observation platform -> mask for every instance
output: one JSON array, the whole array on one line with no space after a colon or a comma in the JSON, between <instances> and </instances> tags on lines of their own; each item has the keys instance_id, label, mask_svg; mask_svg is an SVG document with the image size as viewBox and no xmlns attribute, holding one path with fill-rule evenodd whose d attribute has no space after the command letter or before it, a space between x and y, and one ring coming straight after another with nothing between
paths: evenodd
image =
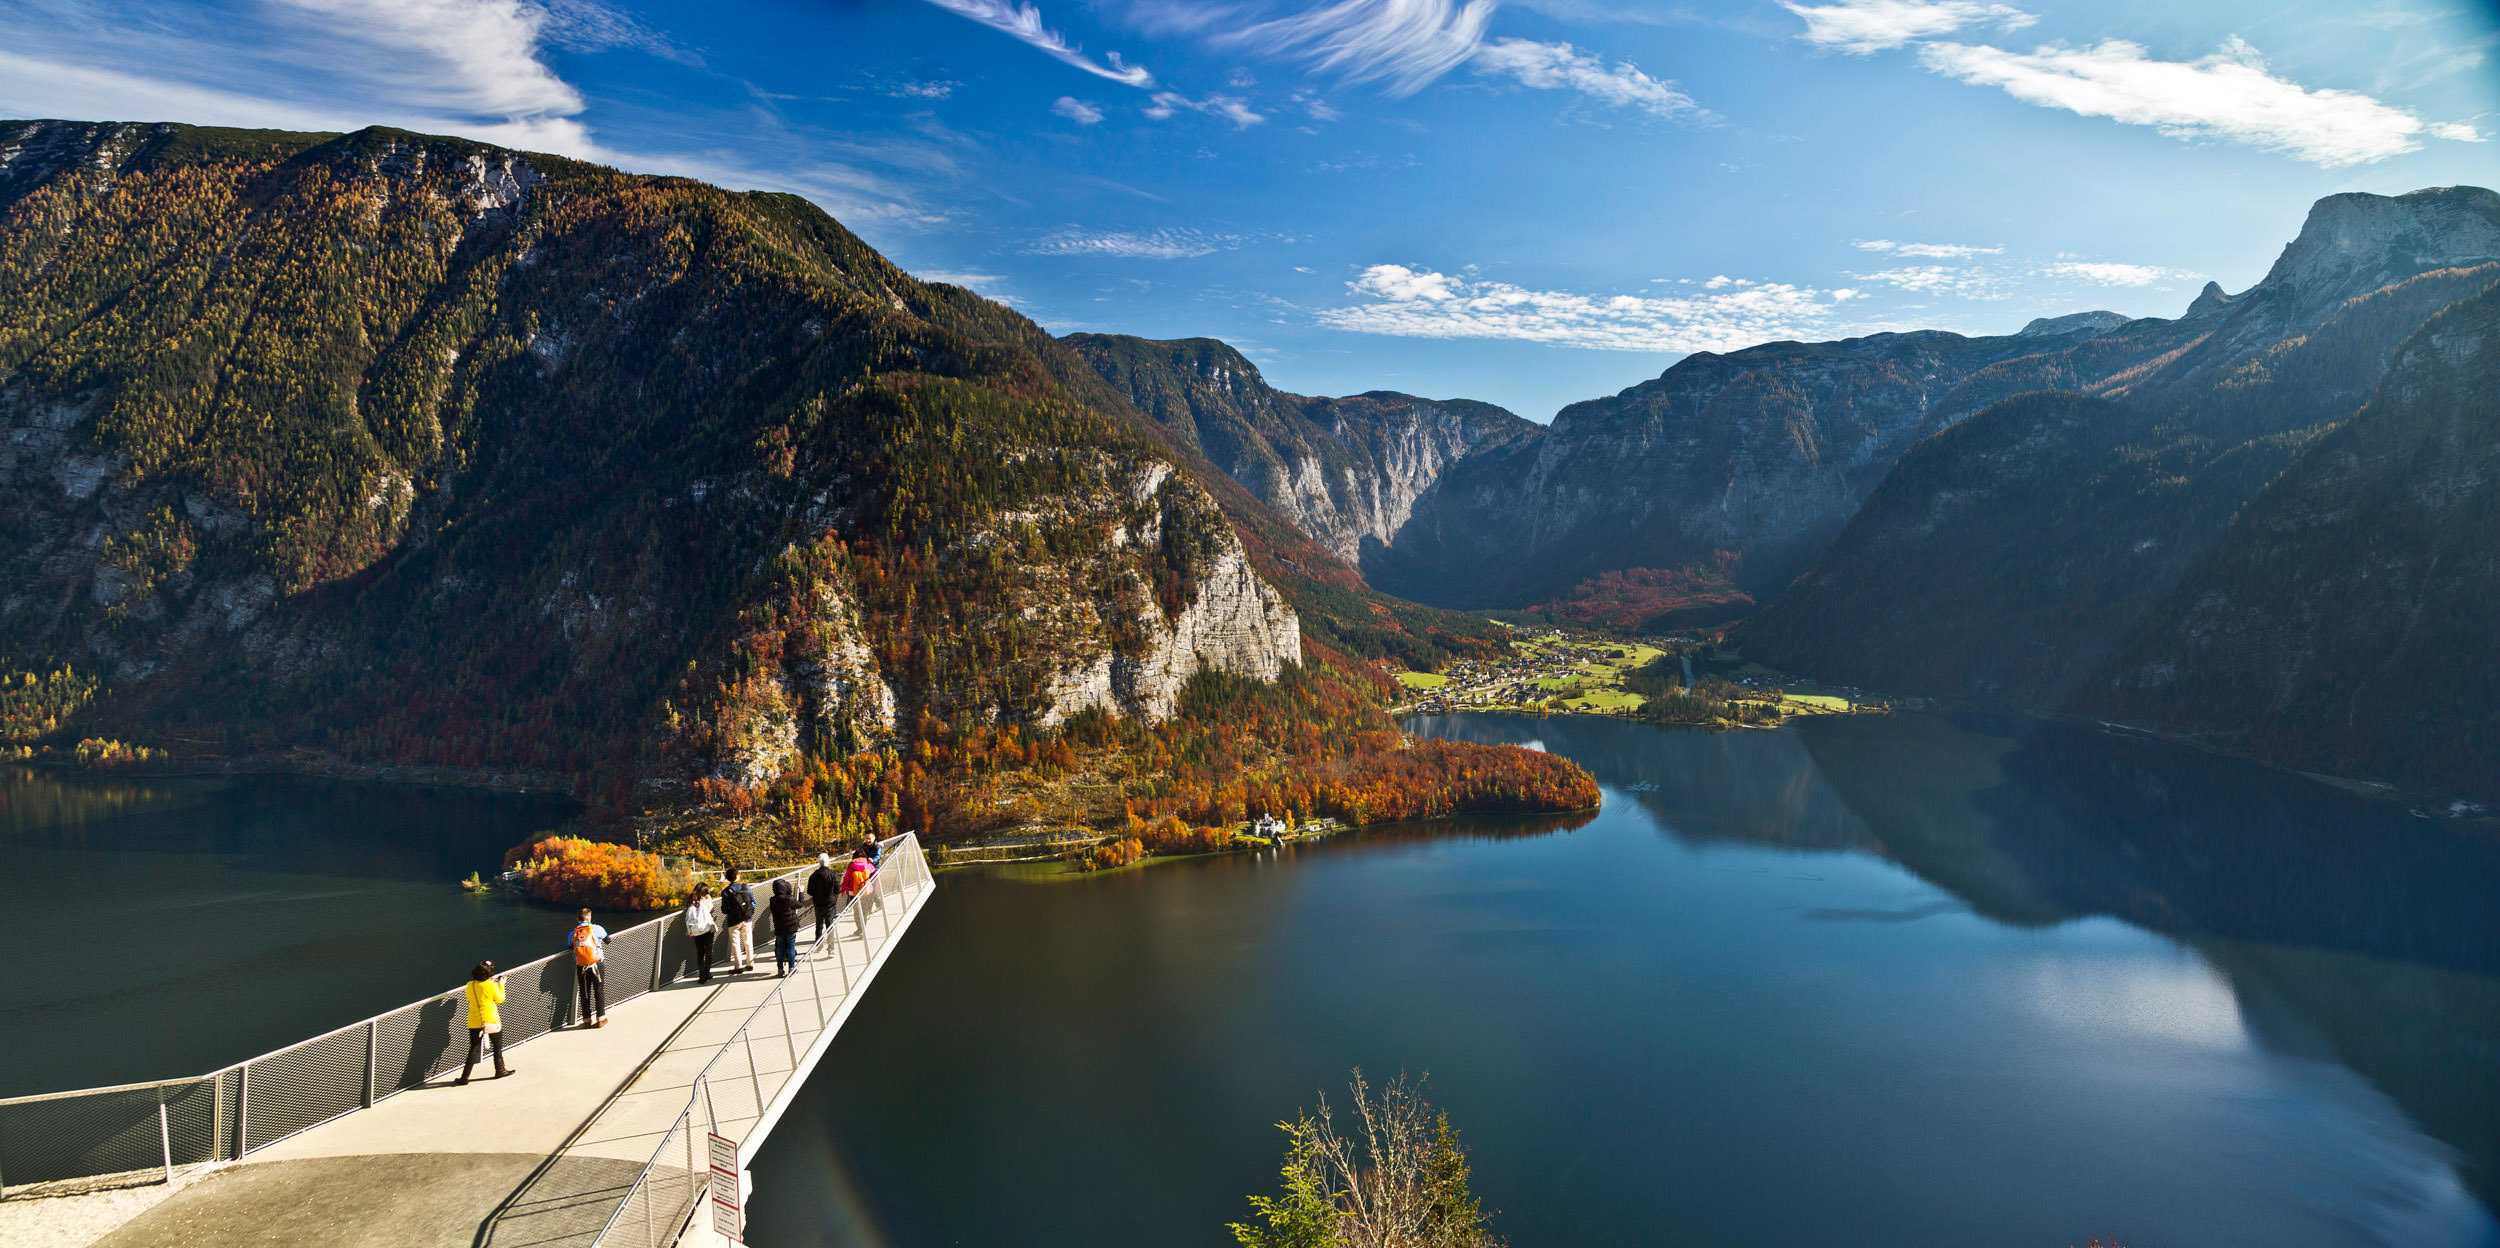
<instances>
[{"instance_id":1,"label":"observation platform","mask_svg":"<svg viewBox=\"0 0 2500 1248\"><path fill-rule=\"evenodd\" d=\"M914 837L888 842L872 891L844 907L818 941L812 911L800 920L798 969L786 979L774 975L769 916L756 920L757 971L700 982L677 915L610 936L608 1027L570 1026L571 955L509 971L504 1012L510 1077L496 1080L487 1057L468 1086L456 1084L467 1040L457 991L198 1079L0 1101L0 1177L13 1193L0 1203L0 1246L139 1248L232 1244L288 1248L702 1248L723 1243L714 1226L735 1227L749 1185L743 1172L934 890L934 881ZM111 1175L123 1180L71 1195L18 1194L21 1183L57 1188Z\"/></svg>"}]
</instances>

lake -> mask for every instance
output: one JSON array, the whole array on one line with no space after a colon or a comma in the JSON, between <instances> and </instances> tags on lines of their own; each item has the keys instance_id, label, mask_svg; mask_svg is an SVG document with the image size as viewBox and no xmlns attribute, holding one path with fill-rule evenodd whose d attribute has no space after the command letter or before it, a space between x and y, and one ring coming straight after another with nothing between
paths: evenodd
<instances>
[{"instance_id":1,"label":"lake","mask_svg":"<svg viewBox=\"0 0 2500 1248\"><path fill-rule=\"evenodd\" d=\"M512 965L562 950L566 914L508 897L464 895L454 884L473 870L494 874L506 849L562 823L578 809L569 800L482 792L280 778L112 778L0 765L0 880L6 880L18 973L0 1003L0 1096L202 1074L457 986L481 957Z\"/></svg>"},{"instance_id":2,"label":"lake","mask_svg":"<svg viewBox=\"0 0 2500 1248\"><path fill-rule=\"evenodd\" d=\"M1436 735L1533 744L1582 761L1606 787L1600 813L1379 828L1271 855L1189 859L1077 881L952 872L755 1164L750 1241L764 1246L1223 1245L1250 1192L1273 1190L1283 1140L1272 1124L1343 1090L1348 1070L1424 1076L1465 1137L1495 1228L1519 1248L1553 1245L2370 1245L2500 1245L2490 1207L2500 1180L2500 840L2487 825L2417 818L2299 779L2172 746L2075 728L1914 716L1815 719L1784 730L1713 734L1594 719L1470 716L1413 723ZM451 986L480 955L515 963L558 947L562 914L450 886L572 813L551 799L288 780L126 780L0 769L0 862L34 973L0 1004L0 1094L201 1072Z\"/></svg>"},{"instance_id":3,"label":"lake","mask_svg":"<svg viewBox=\"0 0 2500 1248\"><path fill-rule=\"evenodd\" d=\"M1513 1245L2270 1245L2492 1245L2500 1146L2500 842L2488 828L2410 817L2292 777L2157 743L2071 728L1911 717L1823 719L1780 731L1709 734L1595 719L1473 716L1416 721L1418 732L1537 745L1583 762L1608 789L1602 813L1562 820L1476 819L1372 832L1271 856L1198 859L1067 883L954 873L757 1160L750 1238L765 1245L1221 1245L1251 1191L1273 1191L1283 1139L1270 1125L1343 1090L1348 1069L1424 1075L1471 1147L1477 1188Z\"/></svg>"}]
</instances>

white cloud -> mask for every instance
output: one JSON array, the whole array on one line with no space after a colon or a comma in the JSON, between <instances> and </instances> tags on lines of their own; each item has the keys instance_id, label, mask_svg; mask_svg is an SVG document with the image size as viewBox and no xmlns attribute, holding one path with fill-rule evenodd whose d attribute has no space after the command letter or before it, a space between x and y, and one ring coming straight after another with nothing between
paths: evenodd
<instances>
[{"instance_id":1,"label":"white cloud","mask_svg":"<svg viewBox=\"0 0 2500 1248\"><path fill-rule=\"evenodd\" d=\"M2174 138L2227 140L2285 154L2328 168L2372 162L2419 149L2422 133L2451 138L2413 114L2357 92L2307 88L2269 73L2255 48L2234 37L2216 54L2189 63L2155 60L2142 45L2114 39L2084 49L2050 45L2022 55L1990 47L1943 43L1922 46L1921 61L1932 71L1970 84L1995 86L2028 103L2150 127Z\"/></svg>"},{"instance_id":2,"label":"white cloud","mask_svg":"<svg viewBox=\"0 0 2500 1248\"><path fill-rule=\"evenodd\" d=\"M524 149L595 158L599 152L579 119L584 99L540 58L547 18L541 9L512 0L275 0L246 17L217 26L209 16L177 8L128 3L83 15L89 20L64 41L42 26L0 22L0 110L19 116L77 116L318 130L351 130L378 123L464 136ZM586 6L568 8L582 22Z\"/></svg>"},{"instance_id":3,"label":"white cloud","mask_svg":"<svg viewBox=\"0 0 2500 1248\"><path fill-rule=\"evenodd\" d=\"M1091 103L1066 96L1056 98L1050 109L1055 114L1084 126L1097 125L1104 117L1102 110Z\"/></svg>"},{"instance_id":4,"label":"white cloud","mask_svg":"<svg viewBox=\"0 0 2500 1248\"><path fill-rule=\"evenodd\" d=\"M1380 81L1395 96L1411 95L1476 55L1498 0L1350 0L1338 0L1303 13L1260 22L1214 37L1218 46L1243 47L1266 55L1301 59L1315 69L1339 75L1350 81Z\"/></svg>"},{"instance_id":5,"label":"white cloud","mask_svg":"<svg viewBox=\"0 0 2500 1248\"><path fill-rule=\"evenodd\" d=\"M2484 137L2472 125L2463 123L2433 123L2428 126L2428 132L2435 137L2454 141L2479 143L2484 141Z\"/></svg>"},{"instance_id":6,"label":"white cloud","mask_svg":"<svg viewBox=\"0 0 2500 1248\"><path fill-rule=\"evenodd\" d=\"M1239 248L1249 240L1237 235L1217 234L1193 229L1170 228L1147 231L1095 231L1069 227L1045 236L1028 249L1028 254L1040 255L1165 260L1189 259Z\"/></svg>"},{"instance_id":7,"label":"white cloud","mask_svg":"<svg viewBox=\"0 0 2500 1248\"><path fill-rule=\"evenodd\" d=\"M914 273L914 277L923 282L952 284L969 289L974 289L999 283L1006 280L998 275L972 271L938 270L927 270Z\"/></svg>"},{"instance_id":8,"label":"white cloud","mask_svg":"<svg viewBox=\"0 0 2500 1248\"><path fill-rule=\"evenodd\" d=\"M1471 61L1478 73L1507 76L1532 89L1572 89L1610 106L1635 108L1657 117L1673 119L1715 120L1715 116L1670 82L1652 78L1627 61L1608 66L1596 56L1567 43L1544 43L1507 37L1481 47Z\"/></svg>"},{"instance_id":9,"label":"white cloud","mask_svg":"<svg viewBox=\"0 0 2500 1248\"><path fill-rule=\"evenodd\" d=\"M2032 15L2007 5L1966 0L1847 0L1829 5L1809 6L1783 0L1783 6L1807 22L1799 38L1823 47L1861 55L1951 33L1973 25L1993 25L2003 30L2019 29L2037 21Z\"/></svg>"},{"instance_id":10,"label":"white cloud","mask_svg":"<svg viewBox=\"0 0 2500 1248\"><path fill-rule=\"evenodd\" d=\"M1177 92L1156 92L1143 112L1149 119L1168 120L1182 109L1220 117L1231 122L1239 130L1264 122L1267 117L1249 108L1243 97L1214 94L1194 101Z\"/></svg>"},{"instance_id":11,"label":"white cloud","mask_svg":"<svg viewBox=\"0 0 2500 1248\"><path fill-rule=\"evenodd\" d=\"M1152 88L1156 81L1144 67L1125 64L1118 52L1108 53L1100 63L1089 57L1057 32L1046 27L1037 7L1008 0L926 0L936 6L1006 34L1084 72L1135 87Z\"/></svg>"},{"instance_id":12,"label":"white cloud","mask_svg":"<svg viewBox=\"0 0 2500 1248\"><path fill-rule=\"evenodd\" d=\"M1401 265L1385 264L1368 267L1349 287L1358 293L1399 301L1421 300L1431 302L1446 302L1457 297L1451 278L1437 272L1417 271Z\"/></svg>"},{"instance_id":13,"label":"white cloud","mask_svg":"<svg viewBox=\"0 0 2500 1248\"><path fill-rule=\"evenodd\" d=\"M2095 285L2117 287L2147 287L2170 281L2192 280L2203 275L2194 272L2161 266L2112 262L2059 261L2042 267L2039 271L2043 276L2076 280Z\"/></svg>"},{"instance_id":14,"label":"white cloud","mask_svg":"<svg viewBox=\"0 0 2500 1248\"><path fill-rule=\"evenodd\" d=\"M1828 333L1833 311L1848 295L1775 283L1726 283L1720 293L1679 297L1603 296L1530 289L1503 282L1479 281L1387 263L1368 267L1347 289L1369 301L1317 314L1331 328L1404 337L1519 340L1580 348L1681 353L1732 350L1766 341Z\"/></svg>"},{"instance_id":15,"label":"white cloud","mask_svg":"<svg viewBox=\"0 0 2500 1248\"><path fill-rule=\"evenodd\" d=\"M1907 258L1967 259L1975 256L2001 254L2004 249L2001 245L1987 247L1972 245L1905 243L1881 239L1856 241L1853 245L1861 250L1894 254Z\"/></svg>"},{"instance_id":16,"label":"white cloud","mask_svg":"<svg viewBox=\"0 0 2500 1248\"><path fill-rule=\"evenodd\" d=\"M2000 277L1992 271L1947 265L1919 265L1851 275L1862 281L1881 283L1909 293L1989 300L2006 297Z\"/></svg>"}]
</instances>

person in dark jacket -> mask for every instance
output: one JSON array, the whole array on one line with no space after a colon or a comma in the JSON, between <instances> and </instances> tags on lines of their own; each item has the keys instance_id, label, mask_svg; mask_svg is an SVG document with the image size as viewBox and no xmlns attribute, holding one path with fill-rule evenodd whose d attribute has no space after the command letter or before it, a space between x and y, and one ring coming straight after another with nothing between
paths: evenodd
<instances>
[{"instance_id":1,"label":"person in dark jacket","mask_svg":"<svg viewBox=\"0 0 2500 1248\"><path fill-rule=\"evenodd\" d=\"M820 853L818 867L807 878L806 889L814 910L815 922L815 938L821 940L834 914L834 904L840 880L833 868L829 854Z\"/></svg>"},{"instance_id":2,"label":"person in dark jacket","mask_svg":"<svg viewBox=\"0 0 2500 1248\"><path fill-rule=\"evenodd\" d=\"M799 900L790 880L786 877L773 880L769 907L774 929L774 946L778 977L785 977L791 973L796 961L796 931L799 920Z\"/></svg>"}]
</instances>

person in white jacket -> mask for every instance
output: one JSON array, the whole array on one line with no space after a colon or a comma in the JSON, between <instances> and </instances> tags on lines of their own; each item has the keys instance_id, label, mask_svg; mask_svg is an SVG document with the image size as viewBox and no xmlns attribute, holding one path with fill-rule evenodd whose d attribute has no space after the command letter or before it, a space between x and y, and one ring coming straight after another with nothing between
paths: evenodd
<instances>
[{"instance_id":1,"label":"person in white jacket","mask_svg":"<svg viewBox=\"0 0 2500 1248\"><path fill-rule=\"evenodd\" d=\"M700 983L711 981L713 951L719 927L709 884L697 882L683 912L684 929L693 942Z\"/></svg>"}]
</instances>

